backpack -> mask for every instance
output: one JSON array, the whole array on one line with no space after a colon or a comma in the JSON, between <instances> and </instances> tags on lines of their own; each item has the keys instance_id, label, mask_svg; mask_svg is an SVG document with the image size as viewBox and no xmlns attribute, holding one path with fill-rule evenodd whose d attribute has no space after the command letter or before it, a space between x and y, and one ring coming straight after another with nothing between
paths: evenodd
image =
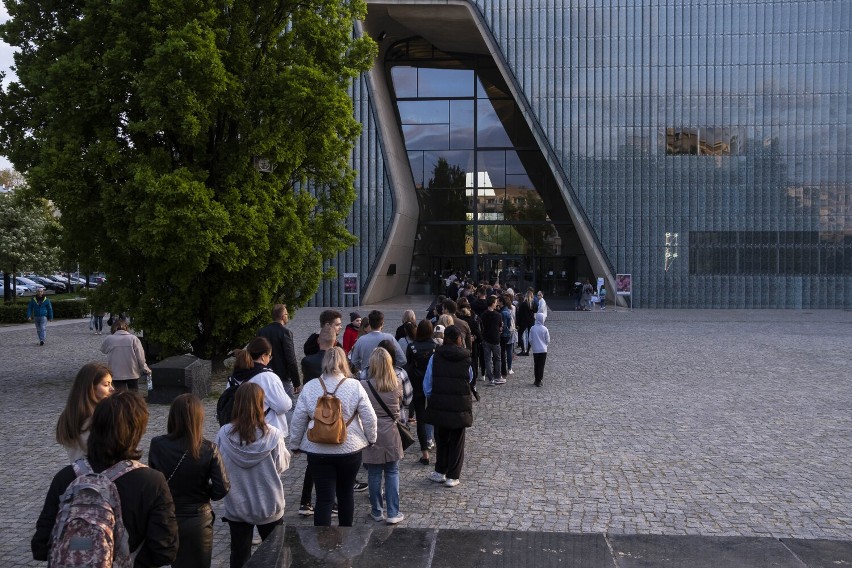
<instances>
[{"instance_id":1,"label":"backpack","mask_svg":"<svg viewBox=\"0 0 852 568\"><path fill-rule=\"evenodd\" d=\"M231 422L235 393L237 389L242 383L236 381L233 377L229 377L227 383L227 387L220 396L217 403L216 416L220 427Z\"/></svg>"},{"instance_id":2,"label":"backpack","mask_svg":"<svg viewBox=\"0 0 852 568\"><path fill-rule=\"evenodd\" d=\"M72 465L77 478L71 483L61 497L56 521L51 533L48 565L52 568L88 567L93 568L132 568L135 560L135 554L130 554L128 534L122 519L120 496L114 481L123 475L135 469L147 467L137 461L124 460L99 473L94 473L88 461L83 457Z\"/></svg>"},{"instance_id":3,"label":"backpack","mask_svg":"<svg viewBox=\"0 0 852 568\"><path fill-rule=\"evenodd\" d=\"M408 351L412 356L407 356L408 362L406 366L406 370L412 383L420 385L422 391L422 382L428 367L428 363L435 350L437 345L433 348L424 352L418 351L414 343L409 344Z\"/></svg>"},{"instance_id":4,"label":"backpack","mask_svg":"<svg viewBox=\"0 0 852 568\"><path fill-rule=\"evenodd\" d=\"M348 421L344 422L341 400L334 395L346 378L342 378L337 384L333 392L329 392L326 388L321 376L319 381L323 389L323 396L318 397L313 417L308 426L307 433L308 440L315 443L330 444L338 445L344 443L346 439L348 426L354 419L357 413L354 413Z\"/></svg>"}]
</instances>

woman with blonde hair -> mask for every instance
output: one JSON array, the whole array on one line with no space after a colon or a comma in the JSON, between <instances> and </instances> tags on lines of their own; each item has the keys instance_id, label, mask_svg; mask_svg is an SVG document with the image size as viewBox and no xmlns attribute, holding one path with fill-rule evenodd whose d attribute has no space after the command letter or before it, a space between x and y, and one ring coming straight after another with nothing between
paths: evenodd
<instances>
[{"instance_id":1,"label":"woman with blonde hair","mask_svg":"<svg viewBox=\"0 0 852 568\"><path fill-rule=\"evenodd\" d=\"M376 415L364 389L358 381L353 379L346 354L342 348L336 346L326 351L323 360L323 372L319 378L306 383L297 401L291 424L291 442L294 453L306 452L316 489L315 526L331 526L332 507L336 497L339 509L338 518L339 526L352 526L354 515L354 489L355 479L362 462L362 450L376 441L377 432ZM345 440L339 444L322 443L310 441L308 437L309 423L313 418L318 398L332 393L341 402L343 419L347 423Z\"/></svg>"},{"instance_id":2,"label":"woman with blonde hair","mask_svg":"<svg viewBox=\"0 0 852 568\"><path fill-rule=\"evenodd\" d=\"M412 323L416 325L416 315L414 311L408 308L403 314L402 319L402 323L396 330L395 335L395 339L398 341L406 337L406 323Z\"/></svg>"},{"instance_id":3,"label":"woman with blonde hair","mask_svg":"<svg viewBox=\"0 0 852 568\"><path fill-rule=\"evenodd\" d=\"M172 564L172 568L207 568L211 567L214 516L210 504L211 500L220 500L229 492L230 484L222 458L216 445L203 437L204 409L200 399L191 393L179 395L171 404L167 422L167 434L156 437L151 441L149 452L149 466L165 474L174 501L179 535L179 548L177 557Z\"/></svg>"},{"instance_id":4,"label":"woman with blonde hair","mask_svg":"<svg viewBox=\"0 0 852 568\"><path fill-rule=\"evenodd\" d=\"M224 520L229 524L231 537L230 568L241 568L251 556L253 530L256 525L261 539L265 540L283 520L285 497L281 476L289 467L290 455L285 446L284 436L279 429L264 420L264 389L252 382L245 382L239 386L235 393L231 422L221 427L216 438L231 485L230 490L224 498Z\"/></svg>"},{"instance_id":5,"label":"woman with blonde hair","mask_svg":"<svg viewBox=\"0 0 852 568\"><path fill-rule=\"evenodd\" d=\"M78 371L67 400L66 405L59 418L56 428L56 441L65 448L72 463L85 456L87 452L87 445L92 415L98 402L111 395L114 391L110 369L104 364L93 362L85 365Z\"/></svg>"},{"instance_id":6,"label":"woman with blonde hair","mask_svg":"<svg viewBox=\"0 0 852 568\"><path fill-rule=\"evenodd\" d=\"M367 465L368 475L369 496L371 505L371 517L378 522L385 520L389 524L396 524L404 520L404 514L399 511L399 463L404 454L401 439L395 423L400 417L400 408L403 396L402 387L394 369L392 357L384 347L377 347L371 355L368 376L364 379L365 389L378 419L376 443L363 450L363 462ZM382 489L382 478L383 474L385 486L385 501L387 508L383 508ZM379 399L390 412L385 411Z\"/></svg>"}]
</instances>

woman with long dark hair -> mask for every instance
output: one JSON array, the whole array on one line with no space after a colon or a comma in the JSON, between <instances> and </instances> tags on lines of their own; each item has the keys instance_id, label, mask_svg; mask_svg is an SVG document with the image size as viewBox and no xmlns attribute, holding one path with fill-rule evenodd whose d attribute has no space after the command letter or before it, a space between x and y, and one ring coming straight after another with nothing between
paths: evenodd
<instances>
[{"instance_id":1,"label":"woman with long dark hair","mask_svg":"<svg viewBox=\"0 0 852 568\"><path fill-rule=\"evenodd\" d=\"M56 438L58 443L65 447L71 463L83 457L87 452L87 445L92 415L98 402L111 395L114 391L110 369L104 364L93 362L85 365L78 371L67 400L65 408L59 418L56 428Z\"/></svg>"},{"instance_id":2,"label":"woman with long dark hair","mask_svg":"<svg viewBox=\"0 0 852 568\"><path fill-rule=\"evenodd\" d=\"M409 345L406 355L407 361L406 370L413 389L413 398L412 403L417 419L417 435L420 445L421 454L420 463L424 465L429 465L429 449L434 446L431 425L427 424L425 419L426 405L426 399L423 388L423 382L429 361L437 346L432 339L433 331L432 323L428 319L424 319L418 325L414 342Z\"/></svg>"},{"instance_id":3,"label":"woman with long dark hair","mask_svg":"<svg viewBox=\"0 0 852 568\"><path fill-rule=\"evenodd\" d=\"M179 551L172 568L209 568L211 563L214 514L209 501L222 499L228 492L230 484L219 450L211 441L203 438L204 408L198 396L188 393L178 396L172 403L168 417L166 435L156 437L151 442L149 453L149 465L165 475L174 500L179 533Z\"/></svg>"},{"instance_id":4,"label":"woman with long dark hair","mask_svg":"<svg viewBox=\"0 0 852 568\"><path fill-rule=\"evenodd\" d=\"M233 384L240 385L247 381L257 384L263 389L265 408L265 422L279 429L286 439L289 431L286 413L292 409L293 405L292 400L285 390L281 378L268 366L272 356L272 347L269 341L263 337L254 337L244 349L236 351L234 371L228 381L228 387Z\"/></svg>"},{"instance_id":5,"label":"woman with long dark hair","mask_svg":"<svg viewBox=\"0 0 852 568\"><path fill-rule=\"evenodd\" d=\"M230 490L224 499L224 520L229 524L231 537L230 568L241 568L250 558L254 526L264 541L283 520L285 501L284 489L280 476L289 468L290 454L285 446L284 436L278 428L265 422L264 415L265 411L264 390L254 382L244 382L235 393L231 422L221 427L216 438L231 484Z\"/></svg>"}]
</instances>

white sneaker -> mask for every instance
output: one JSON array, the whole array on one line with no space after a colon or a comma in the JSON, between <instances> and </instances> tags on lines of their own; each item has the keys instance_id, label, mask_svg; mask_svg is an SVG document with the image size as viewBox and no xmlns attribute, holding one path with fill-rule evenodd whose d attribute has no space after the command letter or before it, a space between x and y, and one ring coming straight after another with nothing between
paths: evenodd
<instances>
[{"instance_id":1,"label":"white sneaker","mask_svg":"<svg viewBox=\"0 0 852 568\"><path fill-rule=\"evenodd\" d=\"M431 471L427 477L431 481L438 483L443 483L447 480L446 476L435 471Z\"/></svg>"},{"instance_id":2,"label":"white sneaker","mask_svg":"<svg viewBox=\"0 0 852 568\"><path fill-rule=\"evenodd\" d=\"M384 513L380 513L376 515L371 512L370 515L373 520L377 522L381 522L386 519L385 518Z\"/></svg>"},{"instance_id":3,"label":"white sneaker","mask_svg":"<svg viewBox=\"0 0 852 568\"><path fill-rule=\"evenodd\" d=\"M397 524L404 520L406 516L402 513L398 513L396 516L387 518L386 523L392 525Z\"/></svg>"},{"instance_id":4,"label":"white sneaker","mask_svg":"<svg viewBox=\"0 0 852 568\"><path fill-rule=\"evenodd\" d=\"M497 385L501 385L506 383L507 381L505 378L501 377L499 378L495 378L493 382L493 384Z\"/></svg>"},{"instance_id":5,"label":"white sneaker","mask_svg":"<svg viewBox=\"0 0 852 568\"><path fill-rule=\"evenodd\" d=\"M461 482L457 479L447 478L444 484L447 487L453 487L457 486Z\"/></svg>"},{"instance_id":6,"label":"white sneaker","mask_svg":"<svg viewBox=\"0 0 852 568\"><path fill-rule=\"evenodd\" d=\"M509 375L513 375L514 373L514 371L510 369L508 372Z\"/></svg>"}]
</instances>

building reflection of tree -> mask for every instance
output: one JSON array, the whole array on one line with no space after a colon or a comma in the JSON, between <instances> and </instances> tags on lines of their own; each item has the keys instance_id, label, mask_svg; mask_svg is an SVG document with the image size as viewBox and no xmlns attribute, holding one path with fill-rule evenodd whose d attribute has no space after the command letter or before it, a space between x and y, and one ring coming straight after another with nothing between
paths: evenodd
<instances>
[{"instance_id":1,"label":"building reflection of tree","mask_svg":"<svg viewBox=\"0 0 852 568\"><path fill-rule=\"evenodd\" d=\"M457 165L452 165L444 158L439 158L434 168L426 189L418 190L421 221L463 222L460 224L435 225L421 222L419 234L419 253L435 256L465 256L468 208L465 187L465 171Z\"/></svg>"}]
</instances>

